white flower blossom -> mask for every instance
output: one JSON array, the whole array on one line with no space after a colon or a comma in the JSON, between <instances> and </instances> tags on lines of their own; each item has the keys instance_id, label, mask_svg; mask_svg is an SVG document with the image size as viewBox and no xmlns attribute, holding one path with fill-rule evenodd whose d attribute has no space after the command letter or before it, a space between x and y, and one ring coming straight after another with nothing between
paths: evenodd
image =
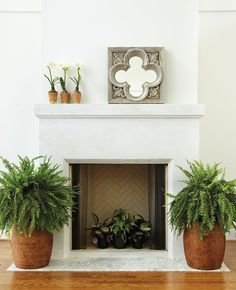
<instances>
[{"instance_id":1,"label":"white flower blossom","mask_svg":"<svg viewBox=\"0 0 236 290\"><path fill-rule=\"evenodd\" d=\"M64 70L68 71L71 67L71 65L69 64L60 64L59 66Z\"/></svg>"},{"instance_id":2,"label":"white flower blossom","mask_svg":"<svg viewBox=\"0 0 236 290\"><path fill-rule=\"evenodd\" d=\"M79 63L77 63L74 65L75 69L79 69L80 67Z\"/></svg>"},{"instance_id":3,"label":"white flower blossom","mask_svg":"<svg viewBox=\"0 0 236 290\"><path fill-rule=\"evenodd\" d=\"M49 61L48 66L48 67L52 68L51 69L56 67L57 66L56 63L52 62L54 61Z\"/></svg>"}]
</instances>

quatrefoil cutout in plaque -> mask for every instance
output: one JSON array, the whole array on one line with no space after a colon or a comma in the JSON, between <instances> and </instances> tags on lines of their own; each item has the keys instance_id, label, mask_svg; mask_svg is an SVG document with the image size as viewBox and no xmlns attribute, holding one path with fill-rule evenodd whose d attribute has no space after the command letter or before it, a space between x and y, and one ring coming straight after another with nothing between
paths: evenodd
<instances>
[{"instance_id":1,"label":"quatrefoil cutout in plaque","mask_svg":"<svg viewBox=\"0 0 236 290\"><path fill-rule=\"evenodd\" d=\"M109 58L109 103L163 103L163 48L152 48L108 48Z\"/></svg>"}]
</instances>

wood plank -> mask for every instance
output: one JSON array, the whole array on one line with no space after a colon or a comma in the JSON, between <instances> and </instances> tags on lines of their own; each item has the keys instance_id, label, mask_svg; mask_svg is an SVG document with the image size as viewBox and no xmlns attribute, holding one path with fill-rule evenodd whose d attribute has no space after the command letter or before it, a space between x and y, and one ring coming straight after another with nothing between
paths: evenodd
<instances>
[{"instance_id":1,"label":"wood plank","mask_svg":"<svg viewBox=\"0 0 236 290\"><path fill-rule=\"evenodd\" d=\"M195 290L199 289L204 290L236 290L236 241L231 241L227 242L225 261L226 265L231 269L231 272L207 272L146 272L107 272L103 273L99 272L6 272L6 267L12 262L9 242L5 241L0 243L0 290L47 290L64 289L68 290L81 289L123 289L135 289L176 290Z\"/></svg>"}]
</instances>

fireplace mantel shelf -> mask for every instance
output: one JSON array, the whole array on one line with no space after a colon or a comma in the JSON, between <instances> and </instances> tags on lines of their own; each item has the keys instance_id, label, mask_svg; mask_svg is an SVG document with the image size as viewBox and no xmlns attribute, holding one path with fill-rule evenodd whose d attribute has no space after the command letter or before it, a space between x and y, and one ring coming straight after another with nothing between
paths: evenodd
<instances>
[{"instance_id":1,"label":"fireplace mantel shelf","mask_svg":"<svg viewBox=\"0 0 236 290\"><path fill-rule=\"evenodd\" d=\"M34 110L34 112L37 117L41 119L112 119L200 119L204 114L204 105L200 104L134 104L130 105L118 104L111 105L113 104L36 104Z\"/></svg>"}]
</instances>

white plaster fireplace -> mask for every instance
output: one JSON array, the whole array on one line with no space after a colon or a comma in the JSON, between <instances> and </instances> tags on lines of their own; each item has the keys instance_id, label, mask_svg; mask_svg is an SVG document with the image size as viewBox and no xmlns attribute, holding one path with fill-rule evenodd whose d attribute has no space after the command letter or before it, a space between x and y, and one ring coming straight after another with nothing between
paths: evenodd
<instances>
[{"instance_id":1,"label":"white plaster fireplace","mask_svg":"<svg viewBox=\"0 0 236 290\"><path fill-rule=\"evenodd\" d=\"M52 162L62 164L64 175L69 176L69 163L88 164L92 163L159 164L168 164L167 181L167 191L173 193L178 192L182 185L177 181L183 178L180 172L175 165L186 166L186 159L192 160L199 158L199 121L204 112L204 106L196 104L163 104L159 105L149 104L122 105L92 104L82 104L78 105L35 105L35 114L39 119L39 154L52 156ZM54 235L53 258L63 258L73 256L80 251L71 251L71 226L65 227L62 232ZM167 250L166 254L170 257L180 257L183 253L182 239L175 237L167 223Z\"/></svg>"}]
</instances>

